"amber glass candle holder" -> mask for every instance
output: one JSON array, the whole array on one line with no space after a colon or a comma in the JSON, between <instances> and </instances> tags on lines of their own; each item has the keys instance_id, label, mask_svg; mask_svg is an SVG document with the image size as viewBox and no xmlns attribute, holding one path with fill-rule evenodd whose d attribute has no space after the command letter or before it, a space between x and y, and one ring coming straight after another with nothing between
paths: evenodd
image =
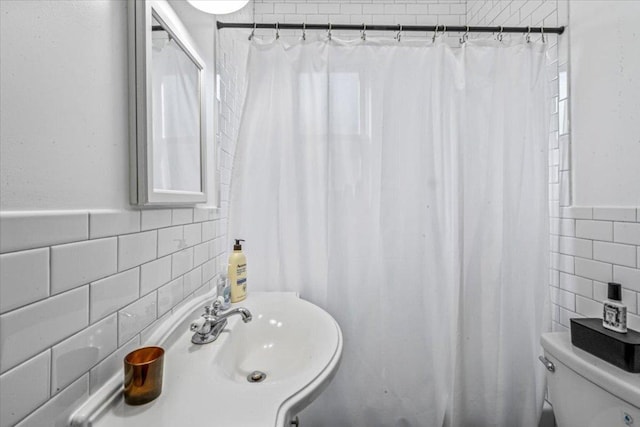
<instances>
[{"instance_id":1,"label":"amber glass candle holder","mask_svg":"<svg viewBox=\"0 0 640 427\"><path fill-rule=\"evenodd\" d=\"M140 405L150 402L155 399L161 394L163 379L163 369L164 349L160 347L151 346L137 349L129 353L124 359L124 398L126 403L132 405Z\"/></svg>"}]
</instances>

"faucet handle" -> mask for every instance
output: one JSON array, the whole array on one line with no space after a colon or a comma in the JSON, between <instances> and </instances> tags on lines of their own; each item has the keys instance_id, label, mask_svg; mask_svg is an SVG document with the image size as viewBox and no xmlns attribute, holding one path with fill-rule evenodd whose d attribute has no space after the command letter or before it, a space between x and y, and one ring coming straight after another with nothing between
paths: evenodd
<instances>
[{"instance_id":1,"label":"faucet handle","mask_svg":"<svg viewBox=\"0 0 640 427\"><path fill-rule=\"evenodd\" d=\"M222 308L222 302L218 300L216 300L210 305L204 307L205 311L205 315L213 316L217 316L220 312Z\"/></svg>"},{"instance_id":2,"label":"faucet handle","mask_svg":"<svg viewBox=\"0 0 640 427\"><path fill-rule=\"evenodd\" d=\"M190 324L190 330L193 332L197 332L201 330L205 323L205 320L201 318L196 320Z\"/></svg>"}]
</instances>

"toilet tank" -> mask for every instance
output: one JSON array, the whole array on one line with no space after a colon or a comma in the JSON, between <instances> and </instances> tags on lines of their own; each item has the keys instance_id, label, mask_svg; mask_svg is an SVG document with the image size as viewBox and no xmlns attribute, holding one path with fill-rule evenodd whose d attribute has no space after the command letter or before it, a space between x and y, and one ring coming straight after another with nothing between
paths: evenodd
<instances>
[{"instance_id":1,"label":"toilet tank","mask_svg":"<svg viewBox=\"0 0 640 427\"><path fill-rule=\"evenodd\" d=\"M640 426L640 374L629 373L610 364L572 345L569 332L555 332L543 334L541 341L545 356L555 367L554 372L547 371L548 399L552 405L558 427L609 427Z\"/></svg>"}]
</instances>

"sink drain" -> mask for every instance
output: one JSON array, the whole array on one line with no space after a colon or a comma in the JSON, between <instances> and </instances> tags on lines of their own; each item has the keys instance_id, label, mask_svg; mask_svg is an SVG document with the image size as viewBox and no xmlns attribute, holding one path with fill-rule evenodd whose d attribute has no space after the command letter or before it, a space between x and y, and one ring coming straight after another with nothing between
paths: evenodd
<instances>
[{"instance_id":1,"label":"sink drain","mask_svg":"<svg viewBox=\"0 0 640 427\"><path fill-rule=\"evenodd\" d=\"M257 383L261 382L265 380L267 375L263 372L259 371L253 371L247 376L247 380L251 383Z\"/></svg>"}]
</instances>

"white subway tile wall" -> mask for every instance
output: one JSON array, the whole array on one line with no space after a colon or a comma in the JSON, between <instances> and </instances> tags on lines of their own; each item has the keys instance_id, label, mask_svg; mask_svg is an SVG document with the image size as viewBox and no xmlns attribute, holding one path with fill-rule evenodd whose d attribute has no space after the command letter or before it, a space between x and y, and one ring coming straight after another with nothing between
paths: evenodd
<instances>
[{"instance_id":1,"label":"white subway tile wall","mask_svg":"<svg viewBox=\"0 0 640 427\"><path fill-rule=\"evenodd\" d=\"M8 372L2 375L0 383L0 394L2 397L2 405L1 418L2 426L12 426L31 412L33 408L44 404L50 397L49 393L50 375L51 353L48 349L43 352ZM30 385L27 387L24 386L25 383Z\"/></svg>"},{"instance_id":2,"label":"white subway tile wall","mask_svg":"<svg viewBox=\"0 0 640 427\"><path fill-rule=\"evenodd\" d=\"M117 349L118 345L117 324L117 313L110 316L96 323L58 344L52 348L51 396L53 396L87 372L100 361Z\"/></svg>"},{"instance_id":3,"label":"white subway tile wall","mask_svg":"<svg viewBox=\"0 0 640 427\"><path fill-rule=\"evenodd\" d=\"M139 284L140 270L137 266L136 268L120 273L114 275L90 284L90 299L89 303L90 315L90 321L93 323L118 310L139 298Z\"/></svg>"},{"instance_id":4,"label":"white subway tile wall","mask_svg":"<svg viewBox=\"0 0 640 427\"><path fill-rule=\"evenodd\" d=\"M46 212L3 212L0 224L0 253L17 251L79 241L88 239L89 227L88 228L89 218L88 212L72 211L50 213Z\"/></svg>"},{"instance_id":5,"label":"white subway tile wall","mask_svg":"<svg viewBox=\"0 0 640 427\"><path fill-rule=\"evenodd\" d=\"M188 224L193 222L193 209L172 209L172 225Z\"/></svg>"},{"instance_id":6,"label":"white subway tile wall","mask_svg":"<svg viewBox=\"0 0 640 427\"><path fill-rule=\"evenodd\" d=\"M166 256L142 265L141 267L140 286L140 295L143 296L150 292L167 283L171 278L171 256Z\"/></svg>"},{"instance_id":7,"label":"white subway tile wall","mask_svg":"<svg viewBox=\"0 0 640 427\"><path fill-rule=\"evenodd\" d=\"M172 217L171 210L165 209L152 209L141 211L141 231L153 229L158 229L166 227L171 225L171 221Z\"/></svg>"},{"instance_id":8,"label":"white subway tile wall","mask_svg":"<svg viewBox=\"0 0 640 427\"><path fill-rule=\"evenodd\" d=\"M631 268L615 265L613 267L613 275L614 281L623 284L625 287L640 293L640 270L636 268Z\"/></svg>"},{"instance_id":9,"label":"white subway tile wall","mask_svg":"<svg viewBox=\"0 0 640 427\"><path fill-rule=\"evenodd\" d=\"M52 398L47 401L41 408L34 412L16 425L16 427L31 427L54 426L65 425L65 421L71 414L76 409L73 403L82 401L88 397L89 387L89 374L86 374Z\"/></svg>"},{"instance_id":10,"label":"white subway tile wall","mask_svg":"<svg viewBox=\"0 0 640 427\"><path fill-rule=\"evenodd\" d=\"M202 239L202 226L199 222L195 224L185 225L183 234L184 244L187 246L192 246L201 243Z\"/></svg>"},{"instance_id":11,"label":"white subway tile wall","mask_svg":"<svg viewBox=\"0 0 640 427\"><path fill-rule=\"evenodd\" d=\"M181 277L165 285L158 289L158 297L157 310L159 315L162 315L169 311L172 307L176 306L183 298L184 291L183 278Z\"/></svg>"},{"instance_id":12,"label":"white subway tile wall","mask_svg":"<svg viewBox=\"0 0 640 427\"><path fill-rule=\"evenodd\" d=\"M580 238L551 237L559 239L558 253L552 253L552 259L570 256L574 259L574 274L560 273L560 283L551 283L551 289L555 330L567 330L570 326L569 320L573 317L602 317L602 301L607 298L607 283L613 281L622 285L623 291L623 302L628 308L628 319L629 327L640 330L640 242L634 234L635 230L640 230L640 208L617 207L606 208L569 207L560 210L560 215L569 218L585 218L576 220L576 235ZM559 296L561 291L566 291L567 295Z\"/></svg>"},{"instance_id":13,"label":"white subway tile wall","mask_svg":"<svg viewBox=\"0 0 640 427\"><path fill-rule=\"evenodd\" d=\"M0 213L0 281L0 394L3 404L0 426L19 425L38 425L43 420L60 420L80 398L94 392L120 369L125 354L144 343L140 335L158 324L165 313L169 314L180 304L195 295L201 295L214 288L211 281L224 263L226 226L221 225L220 211L212 208L76 212L41 212ZM13 387L27 381L33 382L33 387ZM217 251L208 251L214 242L219 245ZM18 390L30 390L27 395L22 396ZM209 266L204 275L203 264Z\"/></svg>"},{"instance_id":14,"label":"white subway tile wall","mask_svg":"<svg viewBox=\"0 0 640 427\"><path fill-rule=\"evenodd\" d=\"M100 239L66 244L51 247L51 294L55 294L69 290L95 280L108 276L117 272L117 240L114 236L110 238Z\"/></svg>"},{"instance_id":15,"label":"white subway tile wall","mask_svg":"<svg viewBox=\"0 0 640 427\"><path fill-rule=\"evenodd\" d=\"M239 130L246 85L246 41L249 31L243 30L224 30L216 32L217 40L216 72L219 77L216 98L216 138L217 169L220 186L219 192L220 220L214 224L203 224L202 234L203 240L209 240L209 253L210 258L218 256L225 251L226 240L220 238L222 229L226 233L231 174L237 138ZM253 22L257 20L254 10L255 5L253 0L238 12L221 17L221 20L229 22ZM210 262L213 267L205 267L208 263L202 266L203 281L209 280L209 271L215 271L217 264ZM238 43L237 39L242 39L242 43ZM210 240L211 236L215 236L215 240Z\"/></svg>"},{"instance_id":16,"label":"white subway tile wall","mask_svg":"<svg viewBox=\"0 0 640 427\"><path fill-rule=\"evenodd\" d=\"M194 266L199 266L209 259L209 244L206 239L204 243L194 246Z\"/></svg>"},{"instance_id":17,"label":"white subway tile wall","mask_svg":"<svg viewBox=\"0 0 640 427\"><path fill-rule=\"evenodd\" d=\"M89 325L89 290L87 285L5 313L0 316L0 375L0 382L7 371L39 353L48 349L62 340L83 329Z\"/></svg>"},{"instance_id":18,"label":"white subway tile wall","mask_svg":"<svg viewBox=\"0 0 640 427\"><path fill-rule=\"evenodd\" d=\"M159 296L153 293L135 301L118 312L118 344L122 345L135 336L159 317L157 308Z\"/></svg>"},{"instance_id":19,"label":"white subway tile wall","mask_svg":"<svg viewBox=\"0 0 640 427\"><path fill-rule=\"evenodd\" d=\"M102 212L98 211L89 213L89 235L90 239L115 236L123 234L140 232L140 211L106 211Z\"/></svg>"},{"instance_id":20,"label":"white subway tile wall","mask_svg":"<svg viewBox=\"0 0 640 427\"><path fill-rule=\"evenodd\" d=\"M201 285L203 283L202 278L202 267L197 267L192 270L184 275L183 278L184 294L187 295L192 293L198 289Z\"/></svg>"},{"instance_id":21,"label":"white subway tile wall","mask_svg":"<svg viewBox=\"0 0 640 427\"><path fill-rule=\"evenodd\" d=\"M176 226L174 227L163 228L158 230L158 256L163 256L180 250L187 247L184 241L184 226Z\"/></svg>"},{"instance_id":22,"label":"white subway tile wall","mask_svg":"<svg viewBox=\"0 0 640 427\"><path fill-rule=\"evenodd\" d=\"M391 24L414 25L465 25L467 18L467 0L441 0L419 1L397 0L375 1L367 0L334 1L308 0L255 0L255 21L259 22L343 24ZM347 32L333 31L336 35L347 38L356 38L360 37L359 33L351 31ZM260 30L255 33L267 37L274 35L273 30ZM291 35L297 37L301 35L300 31L282 31L282 36ZM383 35L388 38L391 34L370 31L370 35L375 36ZM426 38L427 35L408 34L405 36Z\"/></svg>"},{"instance_id":23,"label":"white subway tile wall","mask_svg":"<svg viewBox=\"0 0 640 427\"><path fill-rule=\"evenodd\" d=\"M183 250L172 255L172 278L175 278L184 274L193 268L193 246Z\"/></svg>"},{"instance_id":24,"label":"white subway tile wall","mask_svg":"<svg viewBox=\"0 0 640 427\"><path fill-rule=\"evenodd\" d=\"M613 223L608 221L582 220L576 220L575 235L577 237L596 240L612 241L613 237Z\"/></svg>"},{"instance_id":25,"label":"white subway tile wall","mask_svg":"<svg viewBox=\"0 0 640 427\"><path fill-rule=\"evenodd\" d=\"M142 341L140 335L136 335L125 344L120 346L116 351L103 360L89 371L89 386L90 394L94 393L111 378L112 375L122 369L123 359L127 354L141 345Z\"/></svg>"},{"instance_id":26,"label":"white subway tile wall","mask_svg":"<svg viewBox=\"0 0 640 427\"><path fill-rule=\"evenodd\" d=\"M142 264L148 261L156 259L157 255L157 236L158 234L156 230L146 232L124 235L118 237L118 271L123 271Z\"/></svg>"},{"instance_id":27,"label":"white subway tile wall","mask_svg":"<svg viewBox=\"0 0 640 427\"><path fill-rule=\"evenodd\" d=\"M0 314L27 304L46 298L49 294L49 247L39 249L10 253L0 255L0 283L11 283L11 286L0 286Z\"/></svg>"},{"instance_id":28,"label":"white subway tile wall","mask_svg":"<svg viewBox=\"0 0 640 427\"><path fill-rule=\"evenodd\" d=\"M640 245L640 224L636 223L616 222L614 225L614 241L617 242L631 244Z\"/></svg>"}]
</instances>

